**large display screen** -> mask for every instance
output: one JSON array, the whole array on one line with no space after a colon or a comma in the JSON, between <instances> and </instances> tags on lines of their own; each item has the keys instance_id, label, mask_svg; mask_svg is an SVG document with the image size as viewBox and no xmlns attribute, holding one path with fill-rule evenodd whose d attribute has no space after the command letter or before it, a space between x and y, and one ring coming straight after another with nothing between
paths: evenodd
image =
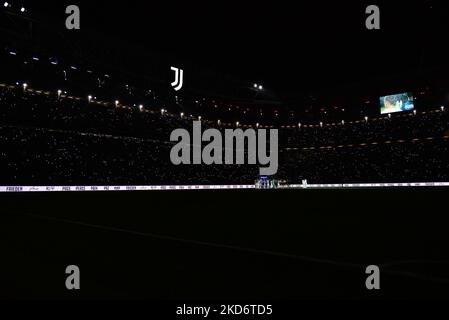
<instances>
[{"instance_id":1,"label":"large display screen","mask_svg":"<svg viewBox=\"0 0 449 320\"><path fill-rule=\"evenodd\" d=\"M398 112L409 111L414 110L414 96L410 93L403 93L399 94L381 97L380 100L381 110L381 114L386 114Z\"/></svg>"}]
</instances>

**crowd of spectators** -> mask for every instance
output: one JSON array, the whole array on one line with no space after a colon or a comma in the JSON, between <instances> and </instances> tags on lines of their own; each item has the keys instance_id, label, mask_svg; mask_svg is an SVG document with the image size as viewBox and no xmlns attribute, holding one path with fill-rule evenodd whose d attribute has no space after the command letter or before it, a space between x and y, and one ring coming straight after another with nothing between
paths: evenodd
<instances>
[{"instance_id":1,"label":"crowd of spectators","mask_svg":"<svg viewBox=\"0 0 449 320\"><path fill-rule=\"evenodd\" d=\"M2 168L0 178L2 185L157 185L174 184L178 185L191 184L236 184L247 183L255 178L258 172L256 167L251 168L242 166L210 166L196 165L176 166L171 164L169 156L171 147L165 143L161 143L151 140L95 134L86 134L63 131L57 131L39 128L0 127L0 164Z\"/></svg>"},{"instance_id":2,"label":"crowd of spectators","mask_svg":"<svg viewBox=\"0 0 449 320\"><path fill-rule=\"evenodd\" d=\"M377 142L415 138L440 137L445 135L449 129L448 125L449 121L449 113L440 108L424 112L410 112L391 115L390 116L384 115L372 119L368 118L354 122L343 121L338 123L318 125L318 124L304 128L299 126L291 132L286 133L286 137L289 146L296 146L309 147L318 146L352 144Z\"/></svg>"},{"instance_id":3,"label":"crowd of spectators","mask_svg":"<svg viewBox=\"0 0 449 320\"><path fill-rule=\"evenodd\" d=\"M283 158L279 175L289 177L295 177L295 181L301 181L306 178L309 183L396 183L429 182L449 182L449 141L445 139L437 139L412 142L394 143L386 143L356 147L330 148L311 150L291 151Z\"/></svg>"},{"instance_id":4,"label":"crowd of spectators","mask_svg":"<svg viewBox=\"0 0 449 320\"><path fill-rule=\"evenodd\" d=\"M258 176L259 167L255 165L173 165L170 160L170 150L173 145L169 140L171 131L176 128L191 128L191 119L142 110L135 106L127 107L90 103L82 99L68 98L36 91L3 86L0 90L0 184L5 185L123 185L168 184L252 184ZM432 111L402 114L364 121L280 129L280 147L279 170L276 177L297 183L304 179L311 183L400 182L449 181L449 141L446 137L449 126L449 115L443 108ZM215 124L220 130L225 127Z\"/></svg>"}]
</instances>

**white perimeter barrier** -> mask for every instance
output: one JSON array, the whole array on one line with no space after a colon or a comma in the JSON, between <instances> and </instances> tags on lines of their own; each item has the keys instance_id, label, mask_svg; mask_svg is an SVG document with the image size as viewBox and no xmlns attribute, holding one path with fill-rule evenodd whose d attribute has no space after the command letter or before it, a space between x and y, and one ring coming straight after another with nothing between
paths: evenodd
<instances>
[{"instance_id":1,"label":"white perimeter barrier","mask_svg":"<svg viewBox=\"0 0 449 320\"><path fill-rule=\"evenodd\" d=\"M417 182L415 183L371 183L349 184L297 184L289 185L289 188L302 188L306 189L311 188L309 189L318 188L392 188L415 187L449 187L449 182Z\"/></svg>"},{"instance_id":2,"label":"white perimeter barrier","mask_svg":"<svg viewBox=\"0 0 449 320\"><path fill-rule=\"evenodd\" d=\"M5 192L81 192L104 191L153 191L162 190L166 191L173 190L209 190L232 189L255 189L255 185L169 185L159 186L154 185L150 186L0 186L0 193Z\"/></svg>"},{"instance_id":3,"label":"white perimeter barrier","mask_svg":"<svg viewBox=\"0 0 449 320\"><path fill-rule=\"evenodd\" d=\"M155 185L151 186L0 186L0 193L13 192L84 192L107 191L148 191L193 190L216 190L251 189L256 189L255 185L168 185L158 186ZM294 184L282 187L279 189L290 189L294 188L311 189L340 188L344 189L359 188L393 188L416 187L449 187L449 182L424 182L419 183L373 183L351 184Z\"/></svg>"}]
</instances>

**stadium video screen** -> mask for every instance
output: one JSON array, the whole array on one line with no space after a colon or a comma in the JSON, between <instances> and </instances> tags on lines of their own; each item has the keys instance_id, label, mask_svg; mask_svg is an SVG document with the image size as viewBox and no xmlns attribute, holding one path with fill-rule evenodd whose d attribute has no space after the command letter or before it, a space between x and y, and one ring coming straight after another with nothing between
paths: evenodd
<instances>
[{"instance_id":1,"label":"stadium video screen","mask_svg":"<svg viewBox=\"0 0 449 320\"><path fill-rule=\"evenodd\" d=\"M410 111L414 110L414 96L410 93L403 93L399 94L386 96L380 98L381 110L381 114L386 114L406 111Z\"/></svg>"}]
</instances>

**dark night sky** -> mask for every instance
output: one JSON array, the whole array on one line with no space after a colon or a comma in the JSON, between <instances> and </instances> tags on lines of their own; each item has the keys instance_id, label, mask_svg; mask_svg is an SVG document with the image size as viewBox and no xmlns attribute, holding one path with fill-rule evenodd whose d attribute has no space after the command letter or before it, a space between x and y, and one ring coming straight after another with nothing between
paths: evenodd
<instances>
[{"instance_id":1,"label":"dark night sky","mask_svg":"<svg viewBox=\"0 0 449 320\"><path fill-rule=\"evenodd\" d=\"M325 1L278 1L269 3L258 1L182 1L169 3L160 1L69 1L80 5L81 11L82 28L93 30L144 45L150 51L172 54L207 68L232 74L250 81L261 82L266 86L281 92L290 92L317 89L347 82L354 82L374 76L398 73L416 68L445 62L447 54L443 44L448 33L448 5L433 1L393 1L378 4L381 10L381 31L368 31L365 27L365 9L369 2ZM45 9L48 14L62 19L66 1L56 4L39 2L39 10Z\"/></svg>"}]
</instances>

